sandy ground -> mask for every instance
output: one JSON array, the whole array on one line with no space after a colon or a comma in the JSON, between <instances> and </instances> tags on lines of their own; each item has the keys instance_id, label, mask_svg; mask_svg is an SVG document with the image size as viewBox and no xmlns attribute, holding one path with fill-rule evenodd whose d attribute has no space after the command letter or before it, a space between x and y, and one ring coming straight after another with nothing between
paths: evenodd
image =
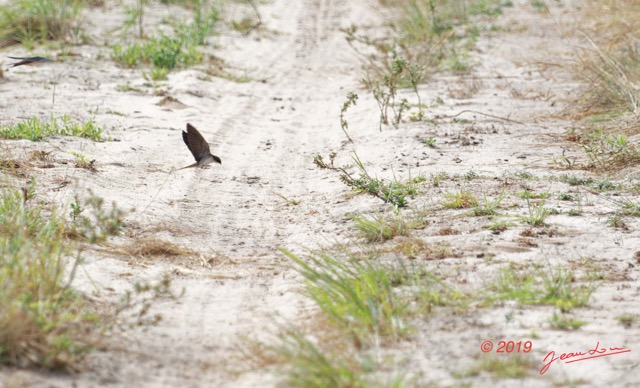
<instances>
[{"instance_id":1,"label":"sandy ground","mask_svg":"<svg viewBox=\"0 0 640 388\"><path fill-rule=\"evenodd\" d=\"M633 254L640 248L639 220L627 218L628 232L606 227L606 219L616 208L612 191L604 194L545 179L565 173L548 163L563 154L582 157L562 136L571 123L554 117L579 87L560 67L547 66L567 59L572 52L563 32L574 22L572 5L564 1L551 3L551 15L540 14L525 1L519 1L496 21L502 32L482 34L473 55L474 69L465 75L438 74L420 88L422 99L430 105L426 115L439 123L405 123L398 129L377 130L378 111L374 101L360 87L361 63L338 29L354 24L363 26L380 25L379 15L368 1L320 0L273 0L260 6L268 33L246 37L230 31L215 38L215 53L237 74L245 72L254 81L243 83L207 76L198 68L174 72L155 89L142 78L140 69L121 69L108 59L109 48L98 46L71 47L74 56L56 64L6 71L0 90L1 121L7 123L34 116L69 115L94 119L107 126L114 141L98 143L74 138L51 139L45 142L2 141L2 150L22 158L32 149L54 150L55 167L27 172L37 177L42 196L65 203L88 188L125 209L136 208L127 219L130 229L115 244L153 235L200 252L202 257L143 260L89 251L77 287L110 301L136 281L158 280L168 273L176 290L186 290L180 299L156 301L152 310L164 318L155 326L134 329L113 337L118 346L91 354L82 373L66 376L0 368L0 386L194 386L272 386L279 380L270 372L251 369L240 352L245 338L264 339L275 320L295 322L311 305L297 293L296 277L278 250L279 246L298 251L354 239L353 226L346 213L380 211L386 208L379 200L362 195L353 197L334 172L318 169L311 163L315 154L338 153L337 164L348 164L354 149L373 174L386 178L475 171L482 179L470 181L452 180L412 201L412 205L430 207L429 226L415 234L429 243L447 242L460 257L428 262L435 273L470 290L482 290L486 281L506 262L552 264L580 270L589 261L607 274L587 308L576 309L574 316L590 324L570 333L549 328L552 307L519 307L512 303L459 315L437 315L425 321L414 343L404 345L399 357L418 385L523 386L575 385L592 386L639 386L640 334L638 324L626 329L615 318L623 314L638 314L638 264ZM524 184L539 192L572 192L581 198L582 217L565 215L573 207L554 200L549 206L564 211L547 219L554 233L523 240L521 223L497 236L482 228L489 220L440 207L441 193L467 187L479 196L521 191ZM488 373L460 380L453 377L476 364L483 340L533 340L535 366L527 379L494 381ZM204 170L170 171L193 162L179 135L188 121L201 131L223 163ZM548 351L566 352L592 349L597 344L630 348L630 353L572 364L556 364L543 377L537 373ZM106 7L88 13L105 22L93 25L95 34L123 24L122 7L108 0ZM360 103L347 114L354 145L346 142L337 117L348 90L360 93ZM98 173L72 167L70 151L82 152L96 161ZM155 4L149 7L149 24L178 9ZM508 118L522 124L473 113L459 115L467 122L456 122L451 118L465 109ZM513 175L525 170L542 179L524 182ZM128 83L142 91L119 92L115 87ZM426 147L420 139L435 137L437 149ZM9 48L1 56L26 54L20 48ZM516 199L508 196L501 207L507 213ZM458 233L444 236L437 232L447 226ZM73 184L58 188L59 177L68 178ZM180 103L162 103L168 95ZM301 202L291 205L284 198Z\"/></svg>"}]
</instances>

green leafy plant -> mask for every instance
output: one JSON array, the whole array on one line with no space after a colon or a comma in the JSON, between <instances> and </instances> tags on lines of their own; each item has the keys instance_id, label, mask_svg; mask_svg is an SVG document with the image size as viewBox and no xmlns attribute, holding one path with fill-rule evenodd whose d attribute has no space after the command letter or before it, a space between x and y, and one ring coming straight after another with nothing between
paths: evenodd
<instances>
[{"instance_id":1,"label":"green leafy plant","mask_svg":"<svg viewBox=\"0 0 640 388\"><path fill-rule=\"evenodd\" d=\"M345 117L346 112L351 106L355 106L357 102L358 95L353 92L348 92L346 101L343 104L340 114L340 121L341 127L343 131L347 137L349 141L353 143L353 141L350 137L347 131L348 127L348 122Z\"/></svg>"},{"instance_id":2,"label":"green leafy plant","mask_svg":"<svg viewBox=\"0 0 640 388\"><path fill-rule=\"evenodd\" d=\"M320 168L325 169L330 169L341 173L340 179L346 184L354 189L357 193L367 193L395 206L399 207L403 207L407 205L406 196L417 195L419 191L416 183L411 181L403 182L396 180L389 182L376 178L370 176L361 160L354 151L353 160L359 172L359 176L355 177L345 169L347 167L338 167L334 166L335 153L330 154L330 164L327 164L319 154L314 157L314 164Z\"/></svg>"},{"instance_id":3,"label":"green leafy plant","mask_svg":"<svg viewBox=\"0 0 640 388\"><path fill-rule=\"evenodd\" d=\"M640 151L633 145L629 141L625 134L612 135L610 134L605 134L603 128L588 134L584 134L581 138L580 145L594 167L605 170L623 165L640 161Z\"/></svg>"}]
</instances>

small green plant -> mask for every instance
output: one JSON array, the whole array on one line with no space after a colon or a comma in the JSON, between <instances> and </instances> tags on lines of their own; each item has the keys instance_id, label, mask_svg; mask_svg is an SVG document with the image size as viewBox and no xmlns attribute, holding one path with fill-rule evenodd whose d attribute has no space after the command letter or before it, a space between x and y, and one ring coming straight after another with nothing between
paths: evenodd
<instances>
[{"instance_id":1,"label":"small green plant","mask_svg":"<svg viewBox=\"0 0 640 388\"><path fill-rule=\"evenodd\" d=\"M535 176L531 173L525 170L521 170L523 171L518 171L513 175L517 178L527 180L534 180L535 178Z\"/></svg>"},{"instance_id":2,"label":"small green plant","mask_svg":"<svg viewBox=\"0 0 640 388\"><path fill-rule=\"evenodd\" d=\"M351 217L355 224L357 229L365 240L369 242L382 242L391 239L396 236L410 236L411 230L424 227L426 224L424 213L420 212L415 212L411 218L407 217L398 210L389 215L375 214L371 216L360 214L352 215Z\"/></svg>"},{"instance_id":3,"label":"small green plant","mask_svg":"<svg viewBox=\"0 0 640 388\"><path fill-rule=\"evenodd\" d=\"M640 317L636 315L628 314L624 314L617 317L616 318L620 324L626 328L629 328L640 321Z\"/></svg>"},{"instance_id":4,"label":"small green plant","mask_svg":"<svg viewBox=\"0 0 640 388\"><path fill-rule=\"evenodd\" d=\"M582 209L570 209L567 213L567 215L572 216L581 216L582 214Z\"/></svg>"},{"instance_id":5,"label":"small green plant","mask_svg":"<svg viewBox=\"0 0 640 388\"><path fill-rule=\"evenodd\" d=\"M594 167L603 170L614 168L632 163L640 162L640 151L633 145L629 141L625 134L613 135L605 134L603 128L588 134L584 134L581 138L580 145Z\"/></svg>"},{"instance_id":6,"label":"small green plant","mask_svg":"<svg viewBox=\"0 0 640 388\"><path fill-rule=\"evenodd\" d=\"M343 103L340 114L340 121L341 127L346 136L349 141L353 143L353 141L350 137L347 131L348 127L348 122L345 117L346 112L350 107L355 106L357 102L358 96L355 92L348 92L346 101Z\"/></svg>"},{"instance_id":7,"label":"small green plant","mask_svg":"<svg viewBox=\"0 0 640 388\"><path fill-rule=\"evenodd\" d=\"M517 196L524 199L545 199L549 197L551 193L545 192L547 193L538 193L528 190L524 190L524 191L516 193L516 197Z\"/></svg>"},{"instance_id":8,"label":"small green plant","mask_svg":"<svg viewBox=\"0 0 640 388\"><path fill-rule=\"evenodd\" d=\"M171 70L179 66L186 66L202 62L202 54L197 50L195 46L188 45L182 40L165 36L158 38L153 38L142 44L135 43L125 49L120 45L114 45L112 58L117 62L128 67L134 67L142 63L150 63L153 67Z\"/></svg>"},{"instance_id":9,"label":"small green plant","mask_svg":"<svg viewBox=\"0 0 640 388\"><path fill-rule=\"evenodd\" d=\"M356 178L345 169L348 167L338 167L334 166L335 153L330 154L330 164L326 164L321 155L314 156L314 164L320 168L325 169L330 169L341 173L340 179L346 184L351 187L358 193L367 193L395 206L399 207L403 207L407 205L406 197L418 194L419 192L417 185L411 181L403 182L396 180L388 182L370 176L361 160L354 151L353 160L359 171L359 176Z\"/></svg>"},{"instance_id":10,"label":"small green plant","mask_svg":"<svg viewBox=\"0 0 640 388\"><path fill-rule=\"evenodd\" d=\"M618 202L620 209L618 212L618 214L627 216L631 216L640 217L640 203L634 202L630 200L626 199L625 200L619 201Z\"/></svg>"},{"instance_id":11,"label":"small green plant","mask_svg":"<svg viewBox=\"0 0 640 388\"><path fill-rule=\"evenodd\" d=\"M65 231L65 235L69 237L84 240L90 243L104 242L108 236L118 235L122 230L124 226L123 218L125 214L122 210L118 209L114 203L109 211L104 209L104 200L90 192L88 197L81 201L75 196L74 201L71 205L71 212L72 222L67 225Z\"/></svg>"},{"instance_id":12,"label":"small green plant","mask_svg":"<svg viewBox=\"0 0 640 388\"><path fill-rule=\"evenodd\" d=\"M479 216L496 215L496 209L505 197L504 191L494 201L490 201L485 193L484 198L483 203L477 203L473 208L473 212L474 216Z\"/></svg>"},{"instance_id":13,"label":"small green plant","mask_svg":"<svg viewBox=\"0 0 640 388\"><path fill-rule=\"evenodd\" d=\"M488 225L484 227L490 230L495 234L499 234L509 228L509 223L503 220L497 220Z\"/></svg>"},{"instance_id":14,"label":"small green plant","mask_svg":"<svg viewBox=\"0 0 640 388\"><path fill-rule=\"evenodd\" d=\"M628 229L628 225L626 224L621 216L615 214L611 216L610 216L607 222L608 226L613 228L620 229L624 229L622 230Z\"/></svg>"},{"instance_id":15,"label":"small green plant","mask_svg":"<svg viewBox=\"0 0 640 388\"><path fill-rule=\"evenodd\" d=\"M70 154L74 156L75 160L74 161L76 167L79 168L86 169L94 172L97 171L94 165L95 161L96 160L91 160L85 155L81 153L75 152L69 152Z\"/></svg>"},{"instance_id":16,"label":"small green plant","mask_svg":"<svg viewBox=\"0 0 640 388\"><path fill-rule=\"evenodd\" d=\"M340 344L340 352L336 352L336 349L330 349L309 339L297 330L290 329L280 332L278 345L269 345L263 350L264 358L278 361L287 365L285 372L286 379L289 386L306 387L350 387L365 388L369 382L365 377L372 365L367 368L366 363L359 360L353 351L348 352L344 344Z\"/></svg>"},{"instance_id":17,"label":"small green plant","mask_svg":"<svg viewBox=\"0 0 640 388\"><path fill-rule=\"evenodd\" d=\"M557 179L561 182L567 183L571 186L587 186L593 184L594 180L591 178L584 178L578 177L574 175L563 174Z\"/></svg>"},{"instance_id":18,"label":"small green plant","mask_svg":"<svg viewBox=\"0 0 640 388\"><path fill-rule=\"evenodd\" d=\"M533 204L528 197L526 199L528 210L528 216L521 216L521 219L526 223L530 225L535 227L544 225L544 222L547 216L551 214L551 210L544 207L545 201L543 200L539 201L538 204Z\"/></svg>"},{"instance_id":19,"label":"small green plant","mask_svg":"<svg viewBox=\"0 0 640 388\"><path fill-rule=\"evenodd\" d=\"M564 314L558 314L555 310L550 320L551 327L556 329L563 330L577 330L581 327L587 324L586 322L573 319L573 318L565 316Z\"/></svg>"},{"instance_id":20,"label":"small green plant","mask_svg":"<svg viewBox=\"0 0 640 388\"><path fill-rule=\"evenodd\" d=\"M460 209L467 208L478 207L479 205L478 199L470 192L465 190L461 190L453 193L443 193L445 200L442 204L445 208L454 209Z\"/></svg>"},{"instance_id":21,"label":"small green plant","mask_svg":"<svg viewBox=\"0 0 640 388\"><path fill-rule=\"evenodd\" d=\"M418 83L421 78L420 72L416 66L411 64L393 49L392 54L391 62L386 71L379 79L367 79L366 86L371 92L378 105L380 113L379 124L379 130L382 131L382 125L393 125L394 128L398 128L404 114L409 110L410 106L407 99L403 99L396 101L398 91L405 83L409 83L418 97L419 117L421 120L424 115L418 89Z\"/></svg>"},{"instance_id":22,"label":"small green plant","mask_svg":"<svg viewBox=\"0 0 640 388\"><path fill-rule=\"evenodd\" d=\"M436 148L436 139L434 138L425 138L427 139L423 139L423 143L429 147L432 148Z\"/></svg>"},{"instance_id":23,"label":"small green plant","mask_svg":"<svg viewBox=\"0 0 640 388\"><path fill-rule=\"evenodd\" d=\"M13 124L0 125L0 137L7 139L27 139L33 141L38 141L42 140L46 137L59 135L64 136L71 136L88 138L94 141L102 141L104 129L100 127L92 120L82 122L71 119L69 116L65 115L58 119L52 116L48 121L42 121L36 117L31 118L24 121Z\"/></svg>"},{"instance_id":24,"label":"small green plant","mask_svg":"<svg viewBox=\"0 0 640 388\"><path fill-rule=\"evenodd\" d=\"M125 11L128 17L125 23L125 34L132 27L137 24L138 26L138 38L142 38L145 36L144 31L144 7L148 4L149 0L137 0L133 6L125 6Z\"/></svg>"},{"instance_id":25,"label":"small green plant","mask_svg":"<svg viewBox=\"0 0 640 388\"><path fill-rule=\"evenodd\" d=\"M615 190L617 189L617 185L608 180L603 180L593 184L593 188L596 190L601 191L606 191Z\"/></svg>"},{"instance_id":26,"label":"small green plant","mask_svg":"<svg viewBox=\"0 0 640 388\"><path fill-rule=\"evenodd\" d=\"M564 201L572 201L574 200L574 196L569 193L562 193L558 195L558 199Z\"/></svg>"},{"instance_id":27,"label":"small green plant","mask_svg":"<svg viewBox=\"0 0 640 388\"><path fill-rule=\"evenodd\" d=\"M430 182L433 187L440 187L442 181L449 179L448 173L444 172L440 172L435 174L433 172L430 176Z\"/></svg>"},{"instance_id":28,"label":"small green plant","mask_svg":"<svg viewBox=\"0 0 640 388\"><path fill-rule=\"evenodd\" d=\"M479 174L472 170L471 170L462 175L462 177L463 179L469 181L479 178L480 176Z\"/></svg>"},{"instance_id":29,"label":"small green plant","mask_svg":"<svg viewBox=\"0 0 640 388\"><path fill-rule=\"evenodd\" d=\"M167 80L168 78L168 74L169 70L167 68L163 67L152 67L148 75L148 76L151 80L158 81ZM146 75L145 78L147 78Z\"/></svg>"}]
</instances>

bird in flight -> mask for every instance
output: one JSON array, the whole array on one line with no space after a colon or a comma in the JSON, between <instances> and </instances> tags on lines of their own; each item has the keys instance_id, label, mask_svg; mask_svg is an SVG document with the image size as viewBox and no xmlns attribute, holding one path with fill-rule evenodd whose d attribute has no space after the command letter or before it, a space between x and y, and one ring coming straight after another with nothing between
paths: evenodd
<instances>
[{"instance_id":1,"label":"bird in flight","mask_svg":"<svg viewBox=\"0 0 640 388\"><path fill-rule=\"evenodd\" d=\"M35 56L37 57L15 57L9 56L9 58L17 60L19 60L19 62L14 63L8 68L11 68L23 65L30 65L49 62L54 62L53 60L43 57Z\"/></svg>"},{"instance_id":2,"label":"bird in flight","mask_svg":"<svg viewBox=\"0 0 640 388\"><path fill-rule=\"evenodd\" d=\"M187 131L182 131L182 136L183 140L193 155L196 161L197 162L193 164L179 169L183 169L193 167L203 167L213 162L221 164L221 159L210 152L209 145L195 127L188 123L187 124Z\"/></svg>"}]
</instances>

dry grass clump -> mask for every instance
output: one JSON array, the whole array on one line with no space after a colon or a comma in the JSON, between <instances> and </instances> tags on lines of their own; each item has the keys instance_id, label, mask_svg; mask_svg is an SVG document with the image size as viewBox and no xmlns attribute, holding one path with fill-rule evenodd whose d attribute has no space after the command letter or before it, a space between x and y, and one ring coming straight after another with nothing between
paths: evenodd
<instances>
[{"instance_id":1,"label":"dry grass clump","mask_svg":"<svg viewBox=\"0 0 640 388\"><path fill-rule=\"evenodd\" d=\"M578 53L576 73L590 87L581 97L577 105L572 112L575 118L588 118L599 123L630 114L635 117L626 127L636 133L640 131L640 127L637 123L637 117L640 113L640 50L638 44L640 37L640 3L634 0L605 0L588 2L583 20L592 21L592 25L586 27L585 33L588 40L588 47Z\"/></svg>"},{"instance_id":2,"label":"dry grass clump","mask_svg":"<svg viewBox=\"0 0 640 388\"><path fill-rule=\"evenodd\" d=\"M187 256L193 256L197 253L187 248L182 247L167 241L155 238L144 238L133 241L128 245L123 248L123 253L131 256L144 258L162 256L166 257Z\"/></svg>"}]
</instances>

